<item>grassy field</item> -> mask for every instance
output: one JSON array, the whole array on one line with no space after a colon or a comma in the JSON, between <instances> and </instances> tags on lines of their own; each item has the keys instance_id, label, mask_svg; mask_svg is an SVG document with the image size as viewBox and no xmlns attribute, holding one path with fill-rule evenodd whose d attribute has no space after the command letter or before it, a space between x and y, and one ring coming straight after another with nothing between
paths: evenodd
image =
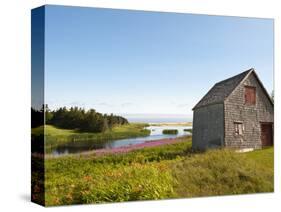
<instances>
[{"instance_id":1,"label":"grassy field","mask_svg":"<svg viewBox=\"0 0 281 212\"><path fill-rule=\"evenodd\" d=\"M60 129L50 125L45 125L45 137L46 139L45 144L45 148L48 149L63 144L70 142L75 142L91 140L92 141L98 141L116 139L120 139L134 137L145 136L149 135L150 131L143 129L146 125L141 123L131 123L133 124L122 125L113 127L113 129L109 131L102 133L91 133L81 132L77 130ZM43 132L42 130L43 126L32 129L32 135L38 135Z\"/></svg>"},{"instance_id":2,"label":"grassy field","mask_svg":"<svg viewBox=\"0 0 281 212\"><path fill-rule=\"evenodd\" d=\"M214 150L203 153L194 153L191 149L191 138L189 137L183 142L138 150L124 154L112 155L97 157L93 154L91 155L67 156L59 158L50 158L45 161L46 175L45 187L46 195L46 205L80 204L85 203L120 202L125 201L189 197L263 192L269 192L273 191L273 148L265 149L247 153L238 153L228 150Z\"/></svg>"},{"instance_id":3,"label":"grassy field","mask_svg":"<svg viewBox=\"0 0 281 212\"><path fill-rule=\"evenodd\" d=\"M177 184L174 188L178 196L185 197L196 197L203 196L222 195L241 194L265 192L272 192L274 188L273 148L259 150L254 152L244 153L238 153L228 150L215 150L200 154L197 154L190 158L186 158L179 163L175 164L173 171Z\"/></svg>"}]
</instances>

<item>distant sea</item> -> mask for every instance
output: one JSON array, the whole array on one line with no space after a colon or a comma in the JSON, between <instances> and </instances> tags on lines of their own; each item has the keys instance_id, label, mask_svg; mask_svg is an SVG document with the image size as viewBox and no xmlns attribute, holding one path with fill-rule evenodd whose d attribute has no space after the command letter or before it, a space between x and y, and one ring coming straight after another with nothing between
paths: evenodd
<instances>
[{"instance_id":1,"label":"distant sea","mask_svg":"<svg viewBox=\"0 0 281 212\"><path fill-rule=\"evenodd\" d=\"M192 117L187 115L157 115L139 114L136 115L132 114L123 114L122 116L126 118L129 122L136 123L136 122L147 123L177 123L188 122L192 122Z\"/></svg>"}]
</instances>

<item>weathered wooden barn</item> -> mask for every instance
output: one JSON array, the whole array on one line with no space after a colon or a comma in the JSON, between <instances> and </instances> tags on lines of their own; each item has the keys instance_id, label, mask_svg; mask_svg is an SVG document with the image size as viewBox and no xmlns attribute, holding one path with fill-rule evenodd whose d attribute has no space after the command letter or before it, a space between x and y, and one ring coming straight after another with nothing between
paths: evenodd
<instances>
[{"instance_id":1,"label":"weathered wooden barn","mask_svg":"<svg viewBox=\"0 0 281 212\"><path fill-rule=\"evenodd\" d=\"M193 109L193 129L192 148L200 150L204 150L209 148L228 147L240 149L249 148L257 149L265 146L269 146L273 145L273 135L274 107L273 102L253 68L228 79L222 81L215 84L203 98L197 103Z\"/></svg>"}]
</instances>

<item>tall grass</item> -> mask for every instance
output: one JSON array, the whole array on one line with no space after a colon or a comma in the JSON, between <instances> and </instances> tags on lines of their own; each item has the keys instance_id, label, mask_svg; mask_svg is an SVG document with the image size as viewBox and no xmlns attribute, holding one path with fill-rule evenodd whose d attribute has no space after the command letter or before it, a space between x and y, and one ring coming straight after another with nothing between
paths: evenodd
<instances>
[{"instance_id":1,"label":"tall grass","mask_svg":"<svg viewBox=\"0 0 281 212\"><path fill-rule=\"evenodd\" d=\"M80 204L85 203L91 203L114 202L138 200L161 199L176 196L173 186L173 177L171 171L171 164L180 160L181 156L190 154L191 146L190 138L186 138L186 142L181 142L174 144L169 144L159 147L147 148L125 154L97 157L94 155L69 156L58 158L46 159L45 165L46 171L46 182L45 186L46 196L46 205Z\"/></svg>"},{"instance_id":2,"label":"tall grass","mask_svg":"<svg viewBox=\"0 0 281 212\"><path fill-rule=\"evenodd\" d=\"M273 148L247 153L238 153L228 150L218 150L208 151L204 153L194 153L191 149L191 137L185 138L180 138L183 142L156 147L145 148L124 154L100 156L91 155L69 156L46 159L45 163L46 177L45 186L46 196L46 205L78 204L83 203L117 202L124 201L156 199L161 199L179 197L186 197L220 195L265 192L273 191Z\"/></svg>"},{"instance_id":3,"label":"tall grass","mask_svg":"<svg viewBox=\"0 0 281 212\"><path fill-rule=\"evenodd\" d=\"M214 150L205 153L194 155L193 157L184 159L182 162L176 164L173 168L173 173L176 180L175 189L177 193L180 197L192 197L205 196L220 195L241 194L263 192L273 192L273 163L264 164L259 159L263 159L263 150L256 153L247 153L241 154L228 150ZM251 156L256 155L257 160ZM269 158L273 158L271 154Z\"/></svg>"}]
</instances>

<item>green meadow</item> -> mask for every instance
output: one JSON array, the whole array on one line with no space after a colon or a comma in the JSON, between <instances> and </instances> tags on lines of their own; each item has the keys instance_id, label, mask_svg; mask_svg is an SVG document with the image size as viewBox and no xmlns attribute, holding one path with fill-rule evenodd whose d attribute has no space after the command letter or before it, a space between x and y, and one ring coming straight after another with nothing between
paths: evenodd
<instances>
[{"instance_id":1,"label":"green meadow","mask_svg":"<svg viewBox=\"0 0 281 212\"><path fill-rule=\"evenodd\" d=\"M113 154L102 156L97 156L93 153L88 155L78 155L64 156L56 158L49 158L45 160L45 168L46 172L45 177L45 200L47 206L70 204L116 202L187 197L239 194L263 192L273 192L273 148L264 149L246 153L237 153L231 150L222 149L220 150L212 150L202 153L192 151L191 146L191 137L177 138L182 142L155 147L149 147L124 154ZM71 134L76 132L67 132Z\"/></svg>"}]
</instances>

